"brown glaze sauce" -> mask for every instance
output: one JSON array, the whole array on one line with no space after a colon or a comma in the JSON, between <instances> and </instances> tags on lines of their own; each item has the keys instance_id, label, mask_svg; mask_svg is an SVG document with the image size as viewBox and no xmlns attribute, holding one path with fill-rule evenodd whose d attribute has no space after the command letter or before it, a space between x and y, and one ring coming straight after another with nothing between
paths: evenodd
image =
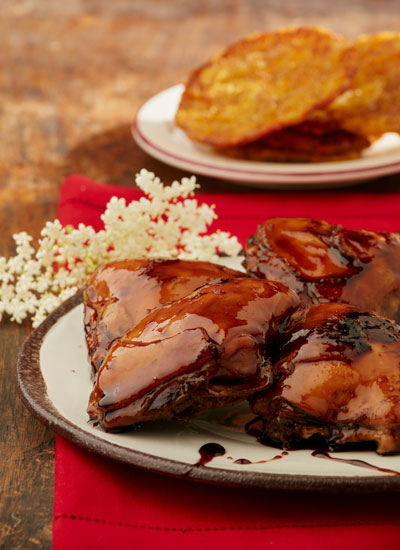
<instances>
[{"instance_id":1,"label":"brown glaze sauce","mask_svg":"<svg viewBox=\"0 0 400 550\"><path fill-rule=\"evenodd\" d=\"M400 472L390 469L382 468L359 459L349 459L333 457L325 449L318 449L311 453L311 457L326 459L362 468L371 469L383 473L395 475L400 475ZM215 457L225 455L226 451L224 447L217 443L210 442L199 448L200 460L194 465L205 465L212 461ZM230 456L227 457L228 460L232 460L234 464L242 465L259 464L263 464L278 460L289 455L289 451L282 451L281 453L269 459L254 461L244 458L234 459Z\"/></svg>"},{"instance_id":2,"label":"brown glaze sauce","mask_svg":"<svg viewBox=\"0 0 400 550\"><path fill-rule=\"evenodd\" d=\"M400 471L379 467L363 460L332 457L326 449L316 449L311 454L312 457L330 460L347 464L357 467L369 469L384 473L395 475L400 475ZM199 450L200 460L194 465L205 465L210 462L216 457L225 455L226 451L224 447L217 443L211 442L203 445ZM246 458L241 458L235 459L231 456L225 457L229 460L232 460L234 464L241 465L263 464L282 459L292 453L301 448L289 451L285 450L269 459L256 461L252 461ZM256 435L259 443L266 445L261 438L262 432L251 428L252 423L261 420L257 416L245 426L249 426L245 431L250 435Z\"/></svg>"},{"instance_id":3,"label":"brown glaze sauce","mask_svg":"<svg viewBox=\"0 0 400 550\"><path fill-rule=\"evenodd\" d=\"M192 294L154 309L141 321L113 344L97 375L89 406L89 416L100 418L105 430L145 420L150 403L141 398L158 388L174 387L172 392L164 391L165 402L158 404L158 417L152 410L151 419L162 418L169 414L168 407L173 406L174 396L179 389L174 386L176 377L195 376L190 385L184 385L182 390L190 406L191 392L209 377L210 396L222 407L225 399L231 403L233 397L238 400L264 388L270 384L270 372L261 355L260 351L270 334L274 334L279 323L298 308L299 300L296 295L278 283L242 277L233 279L223 279L203 286ZM111 411L117 411L116 415L111 416ZM126 409L132 403L132 409Z\"/></svg>"},{"instance_id":4,"label":"brown glaze sauce","mask_svg":"<svg viewBox=\"0 0 400 550\"><path fill-rule=\"evenodd\" d=\"M281 359L274 363L275 385L264 393L255 395L252 400L252 411L264 417L265 423L261 426L262 437L290 443L319 436L332 445L348 442L376 441L379 455L400 451L400 442L397 427L400 402L399 382L400 338L399 326L389 320L355 309L347 304L314 304L303 316L293 330L287 330L291 338L280 346ZM253 430L259 426L249 426ZM257 438L261 434L253 433Z\"/></svg>"},{"instance_id":5,"label":"brown glaze sauce","mask_svg":"<svg viewBox=\"0 0 400 550\"><path fill-rule=\"evenodd\" d=\"M271 220L265 224L264 230L270 246L279 257L286 259L288 263L306 279L317 280L327 276L335 276L348 275L352 270L349 260L332 247L329 241L331 226L324 222L313 220L288 218Z\"/></svg>"},{"instance_id":6,"label":"brown glaze sauce","mask_svg":"<svg viewBox=\"0 0 400 550\"><path fill-rule=\"evenodd\" d=\"M400 475L400 472L389 469L379 467L371 464L365 461L356 459L348 459L333 457L325 450L315 450L310 454L314 457L340 462L362 468L372 469L383 473L387 473L395 475Z\"/></svg>"},{"instance_id":7,"label":"brown glaze sauce","mask_svg":"<svg viewBox=\"0 0 400 550\"><path fill-rule=\"evenodd\" d=\"M382 468L371 464L365 461L357 459L349 459L333 457L324 449L316 449L310 455L316 458L322 458L352 465L358 467L370 469L394 475L400 475L400 472L394 470ZM257 416L246 423L244 429L247 434L256 438L257 442L261 444L270 446L275 443L265 439L264 440L262 427L258 427L258 425L262 425L263 419ZM277 455L271 459L257 462L252 462L246 459L239 459L233 463L242 464L246 464L268 462L279 459L289 454L289 451L284 451L279 455ZM300 447L295 449L291 449L290 452L291 452L304 448L308 448L306 442L304 442L304 447ZM356 443L353 450L357 450L357 444Z\"/></svg>"},{"instance_id":8,"label":"brown glaze sauce","mask_svg":"<svg viewBox=\"0 0 400 550\"><path fill-rule=\"evenodd\" d=\"M205 465L210 462L216 457L225 455L225 448L221 445L217 443L212 442L205 444L199 449L200 459L195 465ZM252 461L245 458L241 458L234 460L232 456L225 457L229 460L232 460L234 464L244 465L253 464L262 464L274 461L280 459L289 454L288 451L283 451L282 453L273 457L269 459L257 461Z\"/></svg>"},{"instance_id":9,"label":"brown glaze sauce","mask_svg":"<svg viewBox=\"0 0 400 550\"><path fill-rule=\"evenodd\" d=\"M283 282L298 292L305 304L330 301L339 301L353 304L369 311L378 311L381 315L400 321L399 299L397 295L389 298L392 293L397 293L400 286L400 236L396 233L376 233L352 230L318 220L302 218L272 218L259 227L257 234L249 238L246 253L245 265L247 270L259 277Z\"/></svg>"},{"instance_id":10,"label":"brown glaze sauce","mask_svg":"<svg viewBox=\"0 0 400 550\"><path fill-rule=\"evenodd\" d=\"M289 454L288 451L284 451L280 454L276 455L273 457L269 459L256 461L251 461L245 458L241 458L233 461L234 464L246 465L251 464L262 464L274 461L280 459Z\"/></svg>"},{"instance_id":11,"label":"brown glaze sauce","mask_svg":"<svg viewBox=\"0 0 400 550\"><path fill-rule=\"evenodd\" d=\"M122 335L144 317L152 309L160 304L178 299L189 294L204 284L223 277L242 277L246 274L208 262L198 261L166 260L121 260L110 263L96 271L89 281L84 295L85 311L85 331L88 337L89 351L94 369L98 369L104 359L111 342Z\"/></svg>"},{"instance_id":12,"label":"brown glaze sauce","mask_svg":"<svg viewBox=\"0 0 400 550\"><path fill-rule=\"evenodd\" d=\"M209 442L211 443L204 444L199 450L200 457L199 461L195 464L196 466L201 465L203 466L212 461L215 457L219 456L223 456L226 452L224 447L217 443Z\"/></svg>"}]
</instances>

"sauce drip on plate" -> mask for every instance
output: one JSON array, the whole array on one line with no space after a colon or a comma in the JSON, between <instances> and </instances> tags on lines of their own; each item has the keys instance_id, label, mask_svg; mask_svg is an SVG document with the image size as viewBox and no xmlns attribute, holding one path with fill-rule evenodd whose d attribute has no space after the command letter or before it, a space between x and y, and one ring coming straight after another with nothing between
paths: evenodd
<instances>
[{"instance_id":1,"label":"sauce drip on plate","mask_svg":"<svg viewBox=\"0 0 400 550\"><path fill-rule=\"evenodd\" d=\"M199 449L200 459L195 465L204 465L210 462L214 458L218 456L223 456L226 452L224 447L222 445L215 443L212 442L205 444Z\"/></svg>"},{"instance_id":2,"label":"sauce drip on plate","mask_svg":"<svg viewBox=\"0 0 400 550\"><path fill-rule=\"evenodd\" d=\"M365 461L356 459L347 459L334 457L330 456L326 450L316 450L311 453L313 457L327 459L359 467L363 468L372 469L380 472L392 474L396 475L400 475L400 472L389 469L382 468L371 464Z\"/></svg>"}]
</instances>

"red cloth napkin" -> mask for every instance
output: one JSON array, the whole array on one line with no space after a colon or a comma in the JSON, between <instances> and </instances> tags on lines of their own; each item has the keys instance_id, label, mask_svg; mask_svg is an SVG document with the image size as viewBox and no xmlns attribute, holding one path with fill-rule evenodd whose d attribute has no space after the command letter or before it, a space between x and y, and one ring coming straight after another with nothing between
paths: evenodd
<instances>
[{"instance_id":1,"label":"red cloth napkin","mask_svg":"<svg viewBox=\"0 0 400 550\"><path fill-rule=\"evenodd\" d=\"M244 547L307 550L335 549L370 550L380 548L398 548L400 537L399 494L324 496L307 493L297 494L279 494L267 491L215 486L172 478L136 469L90 453L57 436L53 536L53 550L98 550L115 548L195 550L210 548L237 550ZM199 201L215 203L219 217L218 227L238 235L243 245L247 235L255 231L257 224L272 216L295 216L316 217L355 228L389 231L400 229L400 193L379 194L345 190L321 192L259 192L198 195ZM100 184L81 176L71 176L62 185L57 217L64 224L90 223L98 229L101 225L99 217L111 195L116 195L131 200L141 193L136 189Z\"/></svg>"}]
</instances>

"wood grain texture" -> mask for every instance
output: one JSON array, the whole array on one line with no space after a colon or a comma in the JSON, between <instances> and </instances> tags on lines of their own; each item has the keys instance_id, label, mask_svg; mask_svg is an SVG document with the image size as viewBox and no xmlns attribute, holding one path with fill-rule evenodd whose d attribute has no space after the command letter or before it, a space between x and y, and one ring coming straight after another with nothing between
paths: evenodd
<instances>
[{"instance_id":1,"label":"wood grain texture","mask_svg":"<svg viewBox=\"0 0 400 550\"><path fill-rule=\"evenodd\" d=\"M100 180L123 185L133 185L134 174L143 167L153 170L166 181L182 176L181 172L150 158L135 146L130 133L130 125L139 106L154 93L185 79L189 71L203 62L220 48L251 32L295 24L325 25L352 38L361 33L385 29L400 30L400 5L398 0L337 0L333 2L321 2L317 0L205 0L201 2L174 0L113 0L70 0L66 3L47 0L2 0L0 28L0 255L13 253L11 234L24 229L37 237L45 220L54 218L60 183L65 175L78 172ZM0 362L0 417L0 454L2 461L0 480L0 548L17 550L50 549L53 488L54 436L24 409L14 388L13 373L18 349L30 330L29 325L16 326L4 321L0 331L2 351ZM201 177L202 190L227 190L229 184ZM379 189L400 188L399 176L381 179ZM244 188L235 185L234 190L239 192Z\"/></svg>"}]
</instances>

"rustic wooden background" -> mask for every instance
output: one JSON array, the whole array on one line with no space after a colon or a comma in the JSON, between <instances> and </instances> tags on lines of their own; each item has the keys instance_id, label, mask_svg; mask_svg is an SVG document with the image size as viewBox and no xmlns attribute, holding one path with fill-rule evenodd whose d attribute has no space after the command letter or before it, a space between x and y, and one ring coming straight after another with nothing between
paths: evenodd
<instances>
[{"instance_id":1,"label":"rustic wooden background","mask_svg":"<svg viewBox=\"0 0 400 550\"><path fill-rule=\"evenodd\" d=\"M353 37L360 33L381 30L400 30L400 0L201 0L70 0L66 2L47 0L1 0L0 39L0 256L13 253L12 232L24 230L37 236L45 220L54 218L60 183L67 174L79 172L100 180L133 186L133 174L142 167L153 169L166 180L180 175L179 171L151 159L138 149L131 138L130 126L137 108L153 94L184 79L190 69L200 64L218 49L253 31L271 29L290 24L319 24ZM1 463L0 486L0 548L13 550L50 549L53 489L54 435L31 416L21 403L14 388L13 373L18 349L30 330L29 325L15 326L6 321L1 324L0 337L2 352L0 360L0 451ZM200 178L203 190L230 188L226 183ZM379 180L379 188L400 187L399 175Z\"/></svg>"}]
</instances>

